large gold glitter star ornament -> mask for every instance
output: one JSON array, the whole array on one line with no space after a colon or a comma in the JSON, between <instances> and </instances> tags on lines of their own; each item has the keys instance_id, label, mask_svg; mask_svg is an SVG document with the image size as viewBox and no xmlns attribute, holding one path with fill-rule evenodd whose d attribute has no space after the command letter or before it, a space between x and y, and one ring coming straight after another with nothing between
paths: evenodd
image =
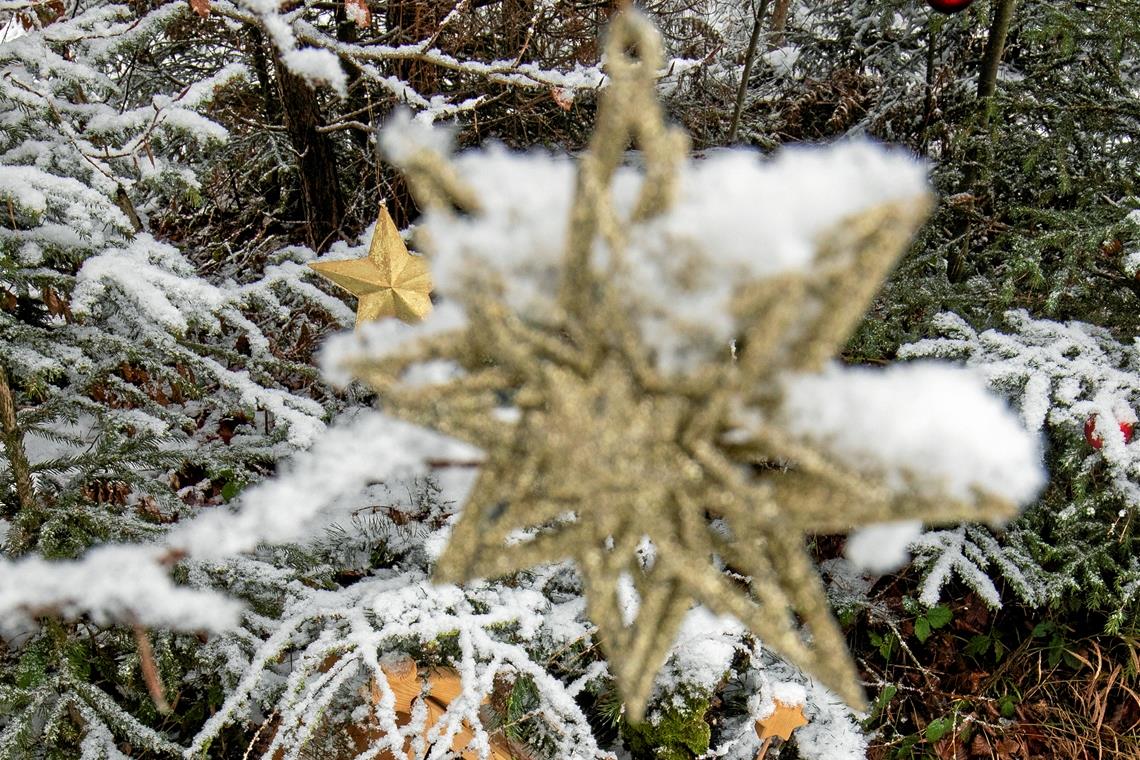
<instances>
[{"instance_id":1,"label":"large gold glitter star ornament","mask_svg":"<svg viewBox=\"0 0 1140 760\"><path fill-rule=\"evenodd\" d=\"M318 262L312 262L308 265L319 274L358 298L356 324L394 316L406 322L420 321L429 314L432 308L430 297L432 286L427 262L422 258L410 254L385 206L381 207L367 256L358 259Z\"/></svg>"},{"instance_id":2,"label":"large gold glitter star ornament","mask_svg":"<svg viewBox=\"0 0 1140 760\"><path fill-rule=\"evenodd\" d=\"M662 57L659 37L643 16L626 10L613 20L606 46L607 87L602 91L595 134L575 173L569 161L492 151L449 162L430 141L419 146L402 132L387 140L390 158L414 168L408 176L428 209L424 221L444 302L431 320L417 326L391 325L386 354L349 360L348 369L378 390L385 412L470 442L487 452L480 474L434 570L438 582L504 576L540 564L573 559L582 578L586 607L632 719L640 719L684 616L696 602L739 619L769 646L857 706L864 705L863 690L804 540L805 534L837 532L890 520L999 520L1015 513L1013 500L981 489L946 491L919 473L879 471L816 446L798 423L781 416L790 377L822 371L844 343L930 205L922 170L869 146L832 149L845 159L820 167L830 154L797 154L765 166L750 152L688 162L684 134L666 125L654 84ZM831 194L831 219L817 229L824 212L764 213L767 204L809 203ZM645 172L619 168L631 137L642 151ZM846 184L860 192L837 195Z\"/></svg>"}]
</instances>

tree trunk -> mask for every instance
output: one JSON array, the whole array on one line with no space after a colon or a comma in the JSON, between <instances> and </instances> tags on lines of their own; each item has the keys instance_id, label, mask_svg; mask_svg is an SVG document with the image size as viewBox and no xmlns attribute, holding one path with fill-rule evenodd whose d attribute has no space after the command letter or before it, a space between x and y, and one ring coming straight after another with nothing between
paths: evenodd
<instances>
[{"instance_id":1,"label":"tree trunk","mask_svg":"<svg viewBox=\"0 0 1140 760\"><path fill-rule=\"evenodd\" d=\"M279 121L279 110L278 101L269 72L267 55L265 47L265 39L260 29L252 25L247 27L247 35L254 72L257 80L262 102L263 116L267 123L274 124Z\"/></svg>"},{"instance_id":2,"label":"tree trunk","mask_svg":"<svg viewBox=\"0 0 1140 760\"><path fill-rule=\"evenodd\" d=\"M768 40L768 49L774 49L779 48L785 41L786 26L790 8L790 0L775 0L775 4L771 18L770 33Z\"/></svg>"},{"instance_id":3,"label":"tree trunk","mask_svg":"<svg viewBox=\"0 0 1140 760\"><path fill-rule=\"evenodd\" d=\"M316 93L305 80L290 71L275 57L275 70L285 126L293 148L297 155L303 214L306 226L307 242L316 252L323 252L338 236L344 210L344 204L337 174L336 156L331 138L317 129L324 124Z\"/></svg>"},{"instance_id":4,"label":"tree trunk","mask_svg":"<svg viewBox=\"0 0 1140 760\"><path fill-rule=\"evenodd\" d=\"M979 75L977 96L980 101L994 96L998 73L1008 33L1012 19L1016 0L999 0L989 32ZM987 104L983 104L983 108L988 108Z\"/></svg>"},{"instance_id":5,"label":"tree trunk","mask_svg":"<svg viewBox=\"0 0 1140 760\"><path fill-rule=\"evenodd\" d=\"M19 552L26 548L41 521L29 465L23 443L23 433L17 423L15 400L5 368L0 363L0 436L15 486L18 512L13 523L15 536L8 542Z\"/></svg>"},{"instance_id":6,"label":"tree trunk","mask_svg":"<svg viewBox=\"0 0 1140 760\"><path fill-rule=\"evenodd\" d=\"M346 112L359 114L368 113L370 123L373 116L368 97L367 85L363 70L355 64L342 59L341 64L348 77L346 104ZM359 42L360 30L356 21L348 17L346 4L343 0L338 2L336 10L337 40L348 45L354 45ZM371 133L353 129L348 132L361 150L367 151L372 137ZM368 193L375 190L375 186L367 188Z\"/></svg>"},{"instance_id":7,"label":"tree trunk","mask_svg":"<svg viewBox=\"0 0 1140 760\"><path fill-rule=\"evenodd\" d=\"M1012 21L1016 0L998 0L996 5L979 71L977 102L979 111L973 132L977 133L984 132L989 126L992 109L992 98L996 92L997 79L1007 37ZM972 218L976 207L976 192L982 160L981 152L975 136L966 154L962 191L970 196L968 202L962 204L958 222L954 225L955 231L961 239L959 246L948 257L947 275L950 282L957 283L967 279L966 260L970 250Z\"/></svg>"}]
</instances>

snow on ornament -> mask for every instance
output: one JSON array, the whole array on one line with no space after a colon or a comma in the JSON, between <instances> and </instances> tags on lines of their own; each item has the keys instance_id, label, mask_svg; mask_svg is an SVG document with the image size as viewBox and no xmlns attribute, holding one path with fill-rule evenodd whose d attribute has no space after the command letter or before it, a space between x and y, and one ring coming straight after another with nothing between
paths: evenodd
<instances>
[{"instance_id":1,"label":"snow on ornament","mask_svg":"<svg viewBox=\"0 0 1140 760\"><path fill-rule=\"evenodd\" d=\"M946 14L952 14L960 12L971 6L974 0L927 0L927 4L936 11Z\"/></svg>"},{"instance_id":2,"label":"snow on ornament","mask_svg":"<svg viewBox=\"0 0 1140 760\"><path fill-rule=\"evenodd\" d=\"M1098 415L1093 414L1086 421L1083 428L1084 436L1086 441L1093 449L1100 450L1103 446L1105 441L1098 429ZM1130 443L1134 437L1135 423L1128 421L1118 421L1118 428L1123 438L1125 444Z\"/></svg>"},{"instance_id":3,"label":"snow on ornament","mask_svg":"<svg viewBox=\"0 0 1140 760\"><path fill-rule=\"evenodd\" d=\"M1005 450L1023 452L1023 441L1006 439L979 481L973 450L1015 418L1001 403L986 404L943 377L938 404L919 407L913 420L897 412L861 436L890 444L887 455L867 446L836 447L799 432L802 414L782 415L790 387L828 370L808 391L885 402L917 393L930 374L893 373L883 385L830 366L931 206L924 168L908 157L863 143L786 151L772 160L741 149L694 161L681 130L667 125L655 85L662 58L662 39L639 11L616 14L606 41L607 86L601 91L596 131L577 168L568 158L494 148L449 158L437 137L410 120L388 126L380 139L390 159L403 168L425 214L418 225L441 307L421 324L388 321L342 337L328 350L352 375L373 385L387 413L481 447L486 460L434 569L436 582L461 583L570 559L582 577L586 608L632 721L641 720L660 671L693 604L737 618L773 650L823 683L853 707L865 709L865 695L814 563L805 548L805 536L907 519L935 523L1004 522L1027 498ZM620 165L632 138L642 153L644 171ZM449 369L425 384L418 369L442 364ZM925 430L921 454L911 454L914 430ZM820 424L843 426L845 419L815 416Z\"/></svg>"}]
</instances>

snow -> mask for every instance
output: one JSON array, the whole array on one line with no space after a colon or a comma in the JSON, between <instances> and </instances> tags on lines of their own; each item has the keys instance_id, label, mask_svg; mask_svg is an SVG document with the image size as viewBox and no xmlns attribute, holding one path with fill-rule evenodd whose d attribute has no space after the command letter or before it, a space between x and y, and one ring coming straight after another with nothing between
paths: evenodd
<instances>
[{"instance_id":1,"label":"snow","mask_svg":"<svg viewBox=\"0 0 1140 760\"><path fill-rule=\"evenodd\" d=\"M806 703L805 714L809 723L796 731L796 742L801 757L805 760L863 760L867 755L868 741L854 717L834 695L812 680L806 684Z\"/></svg>"},{"instance_id":2,"label":"snow","mask_svg":"<svg viewBox=\"0 0 1140 760\"><path fill-rule=\"evenodd\" d=\"M407 370L400 379L403 386L409 388L444 384L460 378L467 373L457 362L441 360L435 360L414 365ZM501 411L517 413L518 409L510 408L505 408Z\"/></svg>"},{"instance_id":3,"label":"snow","mask_svg":"<svg viewBox=\"0 0 1140 760\"><path fill-rule=\"evenodd\" d=\"M241 605L219 593L174 585L162 563L165 556L188 556L199 561L219 558L253 549L259 544L295 541L307 536L313 519L332 502L359 493L369 482L423 472L425 457L469 459L478 454L474 448L370 411L330 430L312 449L299 455L278 477L244 491L237 512L217 508L171 530L162 545L109 545L95 549L78 560L49 562L34 556L17 562L0 561L0 618L14 626L45 609L67 616L88 614L98 621L123 620L178 629L221 630L235 625Z\"/></svg>"},{"instance_id":4,"label":"snow","mask_svg":"<svg viewBox=\"0 0 1140 760\"><path fill-rule=\"evenodd\" d=\"M1108 487L1128 503L1140 503L1140 446L1126 443L1119 431L1119 423L1133 421L1140 401L1140 380L1135 369L1140 366L1140 341L1122 345L1107 330L1082 322L1063 323L1033 319L1024 310L1006 312L1007 331L989 330L979 333L954 315L940 315L936 322L944 337L923 340L900 348L899 355L904 358L941 357L962 360L987 380L992 388L1008 395L1020 405L1025 423L1038 429L1065 430L1083 437L1084 424L1091 418L1104 441L1102 449L1089 449L1089 456L1101 458L1108 464Z\"/></svg>"},{"instance_id":5,"label":"snow","mask_svg":"<svg viewBox=\"0 0 1140 760\"><path fill-rule=\"evenodd\" d=\"M1130 277L1135 277L1140 268L1140 246L1126 251L1123 258L1122 269L1125 274ZM1125 220L1140 228L1140 209L1133 209L1125 216Z\"/></svg>"},{"instance_id":6,"label":"snow","mask_svg":"<svg viewBox=\"0 0 1140 760\"><path fill-rule=\"evenodd\" d=\"M907 155L860 140L823 148L786 149L770 160L750 149L721 150L704 159L687 159L680 168L678 197L667 215L626 227L625 250L616 254L596 245L592 265L598 273L609 272L613 255L622 257L613 285L625 295L647 348L654 352L659 366L670 373L683 371L718 352L740 329L730 310L732 296L744 285L778 273L803 270L812 265L817 239L845 217L887 202L921 197L928 192L925 166ZM453 163L483 207L473 215L458 215L445 210L428 210L416 232L430 261L437 294L462 304L473 289L501 288L507 305L525 318L546 323L559 314L558 291L577 165L568 157L535 150L519 154L495 146L458 155ZM393 162L406 161L419 150L445 154L450 138L406 117L393 119L381 134L381 145ZM624 166L614 177L612 199L620 218L628 217L641 186L642 172Z\"/></svg>"},{"instance_id":7,"label":"snow","mask_svg":"<svg viewBox=\"0 0 1140 760\"><path fill-rule=\"evenodd\" d=\"M557 648L581 636L582 627L533 589L474 584L466 588L432 584L418 568L371 578L335 592L306 588L291 600L279 623L261 639L238 684L191 742L187 756L199 754L228 723L238 721L259 685L273 678L272 666L287 653L292 665L276 707L287 729L275 738L293 746L337 692L338 686L356 672L374 681L380 699L370 710L384 734L376 748L402 747L405 739L420 736L424 727L422 719L397 728L394 693L381 667L381 652L388 661L448 634L454 636L459 651L452 664L461 677L462 691L431 730L444 739L429 757L443 756L450 744L446 739L466 723L477 735L487 735L480 709L496 686L496 676L532 678L537 688L538 712L551 728L554 751L558 757L603 758L612 756L598 747L585 716L573 697L584 684L567 686L554 677L519 644L541 638ZM568 620L568 629L555 630L547 626L549 620Z\"/></svg>"},{"instance_id":8,"label":"snow","mask_svg":"<svg viewBox=\"0 0 1140 760\"><path fill-rule=\"evenodd\" d=\"M775 682L772 686L772 695L773 699L780 702L785 705L792 706L802 705L806 703L807 697L806 690L802 684L791 682Z\"/></svg>"},{"instance_id":9,"label":"snow","mask_svg":"<svg viewBox=\"0 0 1140 760\"><path fill-rule=\"evenodd\" d=\"M177 334L185 332L194 316L206 317L213 321L213 314L227 302L223 291L201 279L192 275L185 261L176 249L142 233L124 248L109 248L100 254L87 259L78 273L72 301L72 310L77 313L90 312L96 301L102 298L106 288L112 284L134 301L145 316Z\"/></svg>"},{"instance_id":10,"label":"snow","mask_svg":"<svg viewBox=\"0 0 1140 760\"><path fill-rule=\"evenodd\" d=\"M21 378L43 374L49 374L60 371L69 362L75 362L75 366L82 367L89 364L89 360L78 351L65 349L56 356L47 356L38 351L4 341L3 345L6 354L15 364L13 375Z\"/></svg>"},{"instance_id":11,"label":"snow","mask_svg":"<svg viewBox=\"0 0 1140 760\"><path fill-rule=\"evenodd\" d=\"M801 51L799 47L792 45L785 45L762 54L762 58L778 77L792 77L795 71L795 67L801 55Z\"/></svg>"},{"instance_id":12,"label":"snow","mask_svg":"<svg viewBox=\"0 0 1140 760\"><path fill-rule=\"evenodd\" d=\"M273 303L271 289L286 274L284 264L273 268L263 280L241 287L229 282L220 287L196 275L196 270L177 248L159 241L147 233L140 233L121 245L107 245L98 253L87 258L77 275L70 308L77 315L90 320L101 318L131 323L122 325L136 343L142 335L151 346L167 355L168 363L182 362L204 372L221 390L246 409L265 411L286 428L288 441L294 448L308 447L324 429L325 408L315 400L253 381L247 369L236 370L206 355L189 355L178 349L172 336L183 336L194 326L217 336L227 324L242 330L254 356L272 361L269 338L242 312L248 302ZM299 282L291 288L305 295L316 294L320 304L328 300L321 291ZM301 265L290 262L294 276Z\"/></svg>"},{"instance_id":13,"label":"snow","mask_svg":"<svg viewBox=\"0 0 1140 760\"><path fill-rule=\"evenodd\" d=\"M107 216L100 220L100 225L110 222L124 229L129 228L129 222L119 209L110 203L104 195L86 184L73 178L54 175L32 166L18 166L0 165L0 197L13 201L18 212L26 212L37 218L49 210L49 206L63 207L74 216L74 220L86 226L91 223L90 209L98 209Z\"/></svg>"},{"instance_id":14,"label":"snow","mask_svg":"<svg viewBox=\"0 0 1140 760\"><path fill-rule=\"evenodd\" d=\"M979 596L988 607L995 609L1002 607L1001 595L987 571L992 568L998 571L1021 599L1032 607L1043 603L1045 590L1039 579L1026 574L1011 558L1008 553L985 529L978 526L962 526L951 530L931 531L912 542L911 547L916 552L916 563L927 570L921 585L919 601L929 607L936 605L941 599L947 583L956 576Z\"/></svg>"},{"instance_id":15,"label":"snow","mask_svg":"<svg viewBox=\"0 0 1140 760\"><path fill-rule=\"evenodd\" d=\"M634 584L632 576L627 572L622 572L618 579L616 589L623 626L630 626L636 619L640 608L641 600Z\"/></svg>"},{"instance_id":16,"label":"snow","mask_svg":"<svg viewBox=\"0 0 1140 760\"><path fill-rule=\"evenodd\" d=\"M364 323L354 331L340 333L327 339L320 350L317 360L327 380L339 386L347 386L354 378L349 366L354 362L365 358L389 355L414 345L419 341L458 330L466 325L467 319L464 310L453 301L437 304L426 321L410 324L393 319Z\"/></svg>"},{"instance_id":17,"label":"snow","mask_svg":"<svg viewBox=\"0 0 1140 760\"><path fill-rule=\"evenodd\" d=\"M822 561L819 565L820 573L825 580L828 599L832 608L841 614L849 611L865 609L871 604L869 595L875 581L843 556Z\"/></svg>"},{"instance_id":18,"label":"snow","mask_svg":"<svg viewBox=\"0 0 1140 760\"><path fill-rule=\"evenodd\" d=\"M30 167L21 167L1 166L0 171L0 192L5 198L10 199L18 206L34 213L42 213L47 209L46 194L34 186L32 175L41 174Z\"/></svg>"},{"instance_id":19,"label":"snow","mask_svg":"<svg viewBox=\"0 0 1140 760\"><path fill-rule=\"evenodd\" d=\"M79 415L75 421L60 421L28 431L24 435L23 441L26 459L33 465L75 455L93 443L95 438L94 427L95 419L88 415Z\"/></svg>"},{"instance_id":20,"label":"snow","mask_svg":"<svg viewBox=\"0 0 1140 760\"><path fill-rule=\"evenodd\" d=\"M368 410L358 415L347 423L331 428L310 450L299 455L276 477L243 492L238 512L213 511L171 531L167 539L168 545L198 558L222 557L251 549L261 543L284 543L297 540L308 534L310 523L326 506L345 496L355 495L370 482L415 475L426 471L425 460L431 458L463 460L479 456L478 450L454 440Z\"/></svg>"},{"instance_id":21,"label":"snow","mask_svg":"<svg viewBox=\"0 0 1140 760\"><path fill-rule=\"evenodd\" d=\"M574 697L607 666L597 661L566 686L547 671L547 655L587 642L592 632L579 595L546 593L544 582L570 574L566 564L525 574L516 585L436 586L429 581L427 568L448 529L414 537L416 560L377 571L348 589L311 588L261 557L266 545L302 541L392 483L429 472L428 458L478 463L481 451L371 411L343 418L326 429L322 404L258 382L264 364L234 369L222 356L194 363L200 381L227 401L287 425L287 441L271 452L300 451L273 479L245 490L233 505L182 518L157 545L104 545L73 561L0 560L0 621L17 629L42 612L174 629L224 631L244 621L245 627L224 645L236 684L184 754L201 755L226 723L241 723L266 693L280 709L275 748L300 743L347 692L371 678L382 694L375 715L394 754L420 726L397 728L378 655L418 647L453 633L464 692L433 732L453 733L466 723L476 729L477 746L488 747L479 709L500 676L533 678L556 757L605 757ZM154 206L150 184L198 187L192 171L167 157L146 155L153 143L221 140L227 133L196 111L226 82L247 73L231 65L173 95L160 95L139 108L88 107L60 117L65 128L82 125L77 145L96 135L115 161L77 150L61 158L55 143L27 141L4 160L34 162L40 168L0 166L0 197L11 199L20 223L0 232L7 250L18 251L21 264L38 265L47 251L73 248L84 262L73 296L77 335L104 316L150 352L178 351L178 336L245 337L255 358L268 358L273 342L243 310L252 303L271 319L295 312L295 296L323 305L336 321L351 323L352 311L301 278L306 252L269 267L258 283L216 286L201 278L177 249L131 229L109 198L119 183ZM740 149L683 164L679 196L670 214L632 228L624 251L595 250L592 266L603 271L620 255L619 287L661 369L683 373L741 331L729 308L736 288L761 278L811 267L817 238L850 213L928 192L923 165L868 143L848 143L826 149L788 150L771 159ZM456 166L484 200L484 213L468 217L429 213L421 230L433 242L432 265L443 298L429 321L415 326L387 320L331 339L320 355L327 376L347 384L346 361L362 355L387 355L466 326L468 283L487 276L504 284L511 307L538 321L554 317L575 166L564 156L494 150L460 156ZM455 103L440 94L425 97L394 77L376 77L377 67L270 0L236 0L228 24L261 23L289 68L310 83L346 92L342 59L422 111L384 132L384 148L399 161L422 149L450 151L447 131L415 132L419 124L479 106L482 96ZM803 757L854 758L865 745L845 708L798 672L757 652L753 666L767 698L806 705L812 724L798 732ZM698 607L687 614L658 687L714 690L746 647L740 623ZM567 99L605 82L598 66L549 73L529 64L460 62L419 44L399 51L376 44L368 51L377 57L415 53L462 76L554 89ZM971 485L1000 477L983 469L968 479L959 472L978 463L958 451L977 441L930 424L924 428L952 453L932 454L901 433L872 461L901 477L924 466ZM118 9L85 10L87 29L63 21L24 37L53 38L60 50L89 35L94 46L140 40L185 8L169 6L131 28ZM105 727L115 700L82 683L83 699L68 696L88 726L83 756L119 756L110 746L146 726ZM25 372L73 372L92 363L82 351L64 347L50 356L0 342ZM109 77L45 48L39 65L52 84L91 81L91 94L114 88ZM843 439L844 426L860 423L866 396L852 390L847 399L856 408L807 426L856 460L867 454ZM269 582L285 611L277 621L252 613L234 599L259 582ZM444 500L463 502L478 471L474 466L439 471ZM852 536L851 543L900 549L911 526L880 526ZM140 409L110 413L113 422L160 434L180 427ZM410 385L444 382L462 371L448 362L425 362L399 380ZM642 182L637 169L619 170L613 193L620 215L627 215ZM1048 383L1038 379L1022 413L1037 425L1047 416ZM30 432L25 439L33 462L73 450ZM1024 454L1000 423L998 442L983 453L996 459ZM765 55L770 66L790 72L799 52L787 47ZM1118 420L1130 410L1099 396L1086 408ZM205 589L214 567L234 578L228 596ZM79 158L90 180L55 176L56 165ZM29 96L29 112L63 100L50 92ZM191 583L174 584L168 564L181 557ZM1112 443L1104 456L1124 457L1125 447ZM636 611L636 595L626 583L627 610ZM354 247L338 243L330 256L348 255ZM756 735L746 720L739 747ZM142 752L163 741L152 731ZM981 412L966 420L994 422Z\"/></svg>"},{"instance_id":22,"label":"snow","mask_svg":"<svg viewBox=\"0 0 1140 760\"><path fill-rule=\"evenodd\" d=\"M722 737L720 745L712 747L704 757L737 760L755 760L761 744L755 729L755 721L771 715L776 707L776 699L787 705L803 705L807 724L796 729L794 736L798 750L798 756L804 760L865 760L868 747L867 740L856 719L856 715L833 694L797 669L763 648L763 644L755 644L748 653L750 662L742 674L742 682L748 696L747 713L739 718L726 718L720 732Z\"/></svg>"},{"instance_id":23,"label":"snow","mask_svg":"<svg viewBox=\"0 0 1140 760\"><path fill-rule=\"evenodd\" d=\"M406 108L401 108L394 112L378 135L378 143L383 152L393 163L402 164L410 160L420 151L426 151L431 154L447 155L451 152L455 129L444 125L433 125L430 119L419 118Z\"/></svg>"},{"instance_id":24,"label":"snow","mask_svg":"<svg viewBox=\"0 0 1140 760\"><path fill-rule=\"evenodd\" d=\"M1096 502L1090 503L1087 495L1073 492L1054 516L1060 522L1086 519L1093 504L1122 505L1131 515L1140 503L1140 444L1125 441L1118 424L1134 420L1140 400L1140 342L1120 343L1108 330L1086 323L1035 319L1022 309L1005 313L1005 328L978 332L958 316L943 313L934 321L941 336L902 346L898 356L906 359L934 357L962 361L1021 409L1023 422L1029 429L1045 431L1062 447L1063 456L1086 473L1097 468ZM931 532L912 543L916 564L926 570L920 598L925 604L937 603L951 578L959 578L992 606L999 606L1002 598L991 576L1000 577L1019 600L1031 606L1053 602L1088 580L1073 578L1074 572L1043 567L1014 532L998 541L990 533L973 525L958 529ZM1100 450L1084 443L1084 427L1092 418L1094 430L1104 441Z\"/></svg>"},{"instance_id":25,"label":"snow","mask_svg":"<svg viewBox=\"0 0 1140 760\"><path fill-rule=\"evenodd\" d=\"M281 389L267 388L252 380L247 370L233 371L213 359L202 357L200 362L210 370L221 387L233 393L245 408L262 408L288 426L287 433L288 442L298 449L308 446L324 432L325 426L321 419L324 414L324 408L312 399L295 395Z\"/></svg>"},{"instance_id":26,"label":"snow","mask_svg":"<svg viewBox=\"0 0 1140 760\"><path fill-rule=\"evenodd\" d=\"M890 487L901 489L914 487L973 503L976 488L1020 505L1031 501L1046 483L1039 437L1025 430L1016 414L987 389L983 376L971 370L929 362L895 364L885 369L845 368L833 364L817 375L795 375L784 380L785 400L779 416L791 432L817 444L849 466L881 472Z\"/></svg>"},{"instance_id":27,"label":"snow","mask_svg":"<svg viewBox=\"0 0 1140 760\"><path fill-rule=\"evenodd\" d=\"M911 542L918 538L923 529L921 521L899 521L860 528L849 535L846 542L845 555L859 569L876 574L883 574L898 569L907 563L910 557L907 550Z\"/></svg>"},{"instance_id":28,"label":"snow","mask_svg":"<svg viewBox=\"0 0 1140 760\"><path fill-rule=\"evenodd\" d=\"M803 683L795 681L781 681L777 680L766 682L766 687L750 696L748 705L749 713L757 719L764 719L772 715L777 709L777 702L788 707L804 706L807 701L807 691Z\"/></svg>"},{"instance_id":29,"label":"snow","mask_svg":"<svg viewBox=\"0 0 1140 760\"><path fill-rule=\"evenodd\" d=\"M42 263L44 258L43 249L40 245L33 241L26 241L20 248L17 254L17 260L23 264L29 266L36 266Z\"/></svg>"},{"instance_id":30,"label":"snow","mask_svg":"<svg viewBox=\"0 0 1140 760\"><path fill-rule=\"evenodd\" d=\"M1 46L24 35L28 32L19 22L17 17L13 14L0 28L0 46Z\"/></svg>"},{"instance_id":31,"label":"snow","mask_svg":"<svg viewBox=\"0 0 1140 760\"><path fill-rule=\"evenodd\" d=\"M248 79L250 74L248 69L243 63L231 62L223 67L213 75L205 77L190 84L180 95L176 102L184 109L195 108L205 105L215 97L217 89L236 79Z\"/></svg>"},{"instance_id":32,"label":"snow","mask_svg":"<svg viewBox=\"0 0 1140 760\"><path fill-rule=\"evenodd\" d=\"M282 61L293 73L301 77L313 86L328 85L339 95L344 96L347 92L347 77L341 66L339 59L331 51L315 48L300 48L282 52Z\"/></svg>"},{"instance_id":33,"label":"snow","mask_svg":"<svg viewBox=\"0 0 1140 760\"><path fill-rule=\"evenodd\" d=\"M94 549L80 560L69 562L52 562L33 556L14 562L0 562L0 632L8 633L36 616L50 611L68 618L89 614L98 625L114 620L134 622L147 627L159 626L187 630L220 630L235 625L241 605L223 594L175 585L160 563L163 550L159 547L119 546L113 545Z\"/></svg>"},{"instance_id":34,"label":"snow","mask_svg":"<svg viewBox=\"0 0 1140 760\"><path fill-rule=\"evenodd\" d=\"M370 11L366 3L362 0L353 1L349 0L345 5L345 13L347 18L358 26L365 27L370 23L371 19Z\"/></svg>"},{"instance_id":35,"label":"snow","mask_svg":"<svg viewBox=\"0 0 1140 760\"><path fill-rule=\"evenodd\" d=\"M670 690L675 692L683 685L698 692L711 693L722 680L728 671L744 630L741 624L733 617L715 615L702 606L696 606L688 612L678 632L669 661L663 669L655 684L655 691Z\"/></svg>"}]
</instances>

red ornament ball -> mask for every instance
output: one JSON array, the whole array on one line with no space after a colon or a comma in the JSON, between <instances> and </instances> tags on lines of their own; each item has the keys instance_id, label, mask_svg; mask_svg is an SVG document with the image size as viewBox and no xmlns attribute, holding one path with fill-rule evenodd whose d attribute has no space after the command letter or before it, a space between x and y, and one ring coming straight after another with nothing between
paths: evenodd
<instances>
[{"instance_id":1,"label":"red ornament ball","mask_svg":"<svg viewBox=\"0 0 1140 760\"><path fill-rule=\"evenodd\" d=\"M936 11L946 14L953 14L964 10L972 4L975 0L927 0L927 4Z\"/></svg>"},{"instance_id":2,"label":"red ornament ball","mask_svg":"<svg viewBox=\"0 0 1140 760\"><path fill-rule=\"evenodd\" d=\"M1094 414L1087 419L1084 425L1084 437L1091 447L1097 450L1101 449L1104 443L1103 438L1096 433L1096 415ZM1126 444L1133 440L1135 429L1135 423L1129 422L1119 422L1118 427L1123 437Z\"/></svg>"}]
</instances>

